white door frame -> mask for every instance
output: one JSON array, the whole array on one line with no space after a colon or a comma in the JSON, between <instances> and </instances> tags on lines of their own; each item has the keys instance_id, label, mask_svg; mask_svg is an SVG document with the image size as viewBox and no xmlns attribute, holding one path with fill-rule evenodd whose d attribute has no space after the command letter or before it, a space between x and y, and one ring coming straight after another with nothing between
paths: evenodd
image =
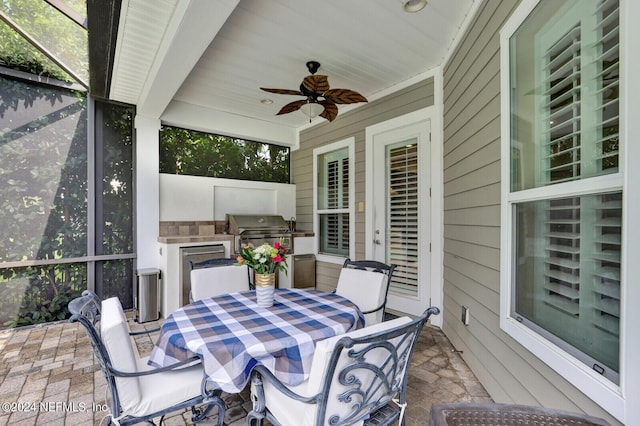
<instances>
[{"instance_id":1,"label":"white door frame","mask_svg":"<svg viewBox=\"0 0 640 426\"><path fill-rule=\"evenodd\" d=\"M426 304L439 307L443 312L443 268L442 264L443 232L442 213L443 209L442 176L443 171L442 160L442 125L440 108L433 106L422 109L365 128L365 161L365 189L366 193L365 210L365 256L370 259L373 254L373 190L373 168L374 136L395 129L426 120L430 122L431 135L430 152L430 163L425 165L429 168L431 188L431 205L429 230L431 237L431 248L429 268L430 294L426 295L427 299ZM431 323L438 326L442 326L442 314L431 318ZM424 191L429 191L425 187Z\"/></svg>"}]
</instances>

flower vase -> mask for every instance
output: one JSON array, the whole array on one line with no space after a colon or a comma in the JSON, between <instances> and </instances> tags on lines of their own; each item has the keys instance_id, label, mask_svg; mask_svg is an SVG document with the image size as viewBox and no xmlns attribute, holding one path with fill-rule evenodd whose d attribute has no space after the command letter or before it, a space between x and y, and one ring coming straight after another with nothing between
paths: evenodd
<instances>
[{"instance_id":1,"label":"flower vase","mask_svg":"<svg viewBox=\"0 0 640 426\"><path fill-rule=\"evenodd\" d=\"M255 282L257 301L258 306L263 307L269 307L273 306L275 286L275 273L267 274L261 274L255 273Z\"/></svg>"}]
</instances>

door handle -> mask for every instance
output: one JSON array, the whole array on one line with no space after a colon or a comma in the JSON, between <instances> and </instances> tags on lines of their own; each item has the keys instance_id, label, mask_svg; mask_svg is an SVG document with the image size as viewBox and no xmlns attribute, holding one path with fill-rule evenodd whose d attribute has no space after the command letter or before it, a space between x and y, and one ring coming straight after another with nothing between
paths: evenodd
<instances>
[{"instance_id":1,"label":"door handle","mask_svg":"<svg viewBox=\"0 0 640 426\"><path fill-rule=\"evenodd\" d=\"M374 242L374 244L379 245L381 245L381 241L378 239L376 239L372 242Z\"/></svg>"}]
</instances>

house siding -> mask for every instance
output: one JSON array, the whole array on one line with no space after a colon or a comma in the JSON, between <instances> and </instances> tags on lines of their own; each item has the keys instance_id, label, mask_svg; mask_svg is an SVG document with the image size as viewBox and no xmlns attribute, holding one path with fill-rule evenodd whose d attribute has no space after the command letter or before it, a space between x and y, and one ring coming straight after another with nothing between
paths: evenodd
<instances>
[{"instance_id":1,"label":"house siding","mask_svg":"<svg viewBox=\"0 0 640 426\"><path fill-rule=\"evenodd\" d=\"M601 408L500 329L500 85L500 50L499 31L519 3L514 0L487 0L480 5L476 15L443 70L443 117L444 269L444 305L443 330L496 402L529 404L580 412L604 418L614 424L619 423ZM460 320L461 305L469 306L471 316L470 323L467 327Z\"/></svg>"},{"instance_id":2,"label":"house siding","mask_svg":"<svg viewBox=\"0 0 640 426\"><path fill-rule=\"evenodd\" d=\"M300 148L291 153L291 169L292 183L296 184L296 196L297 228L303 230L313 230L313 149L351 137L355 137L355 203L365 202L365 131L366 127L434 105L434 85L433 78L429 78L353 110L340 115L331 123L325 122L302 131L300 135ZM319 290L332 291L336 286L341 265L317 261L316 274L316 286ZM365 212L356 212L355 223L355 244L356 260L365 259Z\"/></svg>"}]
</instances>

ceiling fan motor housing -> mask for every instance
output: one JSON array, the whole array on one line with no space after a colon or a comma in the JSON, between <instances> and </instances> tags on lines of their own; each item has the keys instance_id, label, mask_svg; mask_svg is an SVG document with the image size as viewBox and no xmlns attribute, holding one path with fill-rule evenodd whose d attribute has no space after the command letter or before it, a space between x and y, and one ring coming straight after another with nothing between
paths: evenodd
<instances>
[{"instance_id":1,"label":"ceiling fan motor housing","mask_svg":"<svg viewBox=\"0 0 640 426\"><path fill-rule=\"evenodd\" d=\"M320 63L316 61L308 61L306 64L306 65L308 69L311 74L315 74L319 68L320 67Z\"/></svg>"}]
</instances>

